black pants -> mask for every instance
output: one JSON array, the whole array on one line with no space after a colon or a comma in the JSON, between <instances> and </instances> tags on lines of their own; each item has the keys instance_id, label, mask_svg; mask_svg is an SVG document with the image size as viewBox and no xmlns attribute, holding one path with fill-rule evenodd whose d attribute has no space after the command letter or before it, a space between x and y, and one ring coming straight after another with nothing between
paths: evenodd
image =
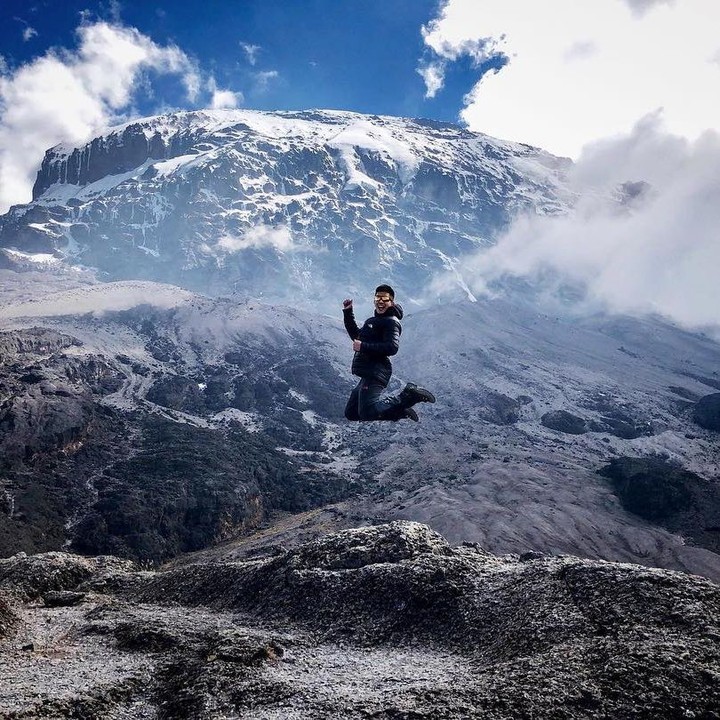
<instances>
[{"instance_id":1,"label":"black pants","mask_svg":"<svg viewBox=\"0 0 720 720\"><path fill-rule=\"evenodd\" d=\"M361 379L351 393L345 408L345 416L348 420L355 421L390 420L398 420L402 413L402 408L398 399L394 397L381 397L384 387L379 383L372 380Z\"/></svg>"}]
</instances>

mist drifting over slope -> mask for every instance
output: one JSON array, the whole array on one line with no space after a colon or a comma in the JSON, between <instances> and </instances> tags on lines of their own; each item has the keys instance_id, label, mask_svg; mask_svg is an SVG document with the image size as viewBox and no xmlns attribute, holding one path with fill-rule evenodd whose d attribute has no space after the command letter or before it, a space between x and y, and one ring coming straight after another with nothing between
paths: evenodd
<instances>
[{"instance_id":1,"label":"mist drifting over slope","mask_svg":"<svg viewBox=\"0 0 720 720\"><path fill-rule=\"evenodd\" d=\"M546 216L524 213L517 216L493 247L481 250L462 263L464 279L475 294L492 293L499 280L510 278L525 278L555 296L569 286L582 293L580 308L630 314L659 314L688 327L720 327L720 309L713 299L717 285L716 269L720 263L717 229L720 224L720 135L710 130L694 142L665 132L659 112L642 119L629 135L606 139L587 146L569 174L569 181L581 199L569 214ZM441 277L433 285L441 293L447 285Z\"/></svg>"}]
</instances>

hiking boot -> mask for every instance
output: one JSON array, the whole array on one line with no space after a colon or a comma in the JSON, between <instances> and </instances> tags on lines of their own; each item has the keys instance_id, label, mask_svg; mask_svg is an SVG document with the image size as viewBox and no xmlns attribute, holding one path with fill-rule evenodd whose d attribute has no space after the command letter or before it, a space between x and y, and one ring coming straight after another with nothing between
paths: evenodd
<instances>
[{"instance_id":1,"label":"hiking boot","mask_svg":"<svg viewBox=\"0 0 720 720\"><path fill-rule=\"evenodd\" d=\"M424 402L435 403L435 396L428 390L418 386L413 383L408 383L400 393L398 397L403 407L407 409L420 402Z\"/></svg>"},{"instance_id":2,"label":"hiking boot","mask_svg":"<svg viewBox=\"0 0 720 720\"><path fill-rule=\"evenodd\" d=\"M411 408L404 408L402 417L409 419L415 422L419 422L419 418L416 412Z\"/></svg>"}]
</instances>

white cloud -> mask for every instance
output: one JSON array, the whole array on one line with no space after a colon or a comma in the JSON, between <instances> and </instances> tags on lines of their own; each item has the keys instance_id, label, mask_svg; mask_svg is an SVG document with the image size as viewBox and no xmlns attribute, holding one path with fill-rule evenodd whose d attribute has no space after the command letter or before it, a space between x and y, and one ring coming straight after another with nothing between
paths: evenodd
<instances>
[{"instance_id":1,"label":"white cloud","mask_svg":"<svg viewBox=\"0 0 720 720\"><path fill-rule=\"evenodd\" d=\"M27 42L34 37L38 35L38 32L33 28L28 25L23 30L23 40Z\"/></svg>"},{"instance_id":2,"label":"white cloud","mask_svg":"<svg viewBox=\"0 0 720 720\"><path fill-rule=\"evenodd\" d=\"M502 45L504 38L502 32L498 37L494 37L490 34L468 35L457 23L457 11L464 13L466 8L476 8L478 4L467 0L461 2L450 2L445 5L440 17L421 29L425 44L434 51L436 55L447 60L455 60L464 55L470 56L478 64L486 59Z\"/></svg>"},{"instance_id":3,"label":"white cloud","mask_svg":"<svg viewBox=\"0 0 720 720\"><path fill-rule=\"evenodd\" d=\"M256 73L254 77L256 86L258 90L262 91L266 90L270 82L275 79L279 77L279 73L274 70L269 71L263 71Z\"/></svg>"},{"instance_id":4,"label":"white cloud","mask_svg":"<svg viewBox=\"0 0 720 720\"><path fill-rule=\"evenodd\" d=\"M570 62L576 61L588 58L597 53L598 49L594 42L590 41L583 42L579 41L569 47L564 54L565 61Z\"/></svg>"},{"instance_id":5,"label":"white cloud","mask_svg":"<svg viewBox=\"0 0 720 720\"><path fill-rule=\"evenodd\" d=\"M451 62L451 54L482 38L493 38L485 47L504 54L510 60L502 69L485 75L466 97L462 115L471 129L537 146L578 159L570 179L581 198L573 213L565 217L519 217L489 250L458 265L470 294L500 287L496 282L511 277L528 278L551 294L562 286L585 290L585 303L611 310L635 313L658 312L688 326L720 326L720 305L717 301L717 269L720 265L720 106L717 89L720 84L719 46L716 29L720 24L720 3L703 0L605 0L591 4L568 0L449 0L425 37L437 62ZM608 193L622 183L639 194L623 205L607 202ZM436 289L459 283L455 278L438 278Z\"/></svg>"},{"instance_id":6,"label":"white cloud","mask_svg":"<svg viewBox=\"0 0 720 720\"><path fill-rule=\"evenodd\" d=\"M218 246L223 252L233 253L248 249L257 249L267 247L271 247L283 252L289 252L297 249L289 229L284 226L274 226L260 225L252 228L241 236L226 235L218 241Z\"/></svg>"},{"instance_id":7,"label":"white cloud","mask_svg":"<svg viewBox=\"0 0 720 720\"><path fill-rule=\"evenodd\" d=\"M562 217L526 216L518 219L493 247L463 263L463 279L474 294L492 289L496 280L523 276L551 293L563 285L584 289L591 307L630 313L657 312L687 326L720 326L717 271L720 266L720 246L717 229L720 225L720 134L712 130L693 141L666 133L657 114L640 121L630 135L589 145L570 177L580 191L594 188L595 193L586 193L573 214ZM649 184L632 202L624 205L599 201L599 191L606 191L622 180L646 180ZM441 288L448 278L439 281L436 287Z\"/></svg>"},{"instance_id":8,"label":"white cloud","mask_svg":"<svg viewBox=\"0 0 720 720\"><path fill-rule=\"evenodd\" d=\"M115 115L130 104L135 86L143 71L178 74L183 77L189 99L193 100L200 85L194 66L184 53L174 46L161 47L134 29L101 22L82 26L78 30L80 43L76 52L49 53L0 78L0 212L11 204L29 201L34 176L46 149L60 142L80 143L86 140L95 132L111 123Z\"/></svg>"},{"instance_id":9,"label":"white cloud","mask_svg":"<svg viewBox=\"0 0 720 720\"><path fill-rule=\"evenodd\" d=\"M215 109L221 109L236 108L244 102L244 96L242 92L235 92L230 90L218 88L216 81L214 77L210 77L207 86L211 94L210 108Z\"/></svg>"},{"instance_id":10,"label":"white cloud","mask_svg":"<svg viewBox=\"0 0 720 720\"><path fill-rule=\"evenodd\" d=\"M427 63L450 62L465 54L477 62L485 55L502 52L510 61L498 72L486 74L469 95L462 116L470 128L503 138L537 145L557 154L577 157L583 145L600 137L628 132L639 119L662 106L669 131L693 139L709 128L720 129L720 104L717 99L720 69L713 61L719 51L716 28L720 26L720 4L711 0L605 0L590 4L569 0L447 0L439 17L424 29L425 42L434 59Z\"/></svg>"},{"instance_id":11,"label":"white cloud","mask_svg":"<svg viewBox=\"0 0 720 720\"><path fill-rule=\"evenodd\" d=\"M216 109L237 108L242 101L243 97L241 93L237 93L227 90L216 90L213 94L211 100L211 108Z\"/></svg>"},{"instance_id":12,"label":"white cloud","mask_svg":"<svg viewBox=\"0 0 720 720\"><path fill-rule=\"evenodd\" d=\"M262 48L260 46L242 42L241 41L240 46L244 51L250 65L254 66L256 64L258 54Z\"/></svg>"},{"instance_id":13,"label":"white cloud","mask_svg":"<svg viewBox=\"0 0 720 720\"><path fill-rule=\"evenodd\" d=\"M461 14L465 12L464 7L460 7L460 3L447 2L439 17L420 29L427 48L432 50L432 60L422 62L417 71L424 79L426 87L425 98L434 98L443 87L447 65L465 55L471 57L477 66L499 51L503 38L496 40L488 36L468 37L462 29L462 23L458 23L455 17L459 7Z\"/></svg>"},{"instance_id":14,"label":"white cloud","mask_svg":"<svg viewBox=\"0 0 720 720\"><path fill-rule=\"evenodd\" d=\"M5 303L0 309L0 319L43 317L50 317L66 315L83 315L89 313L100 315L106 312L117 312L131 309L140 305L149 305L164 309L168 309L185 305L195 299L193 293L172 285L143 281L118 281L57 292L45 292L37 290L38 296L31 300Z\"/></svg>"},{"instance_id":15,"label":"white cloud","mask_svg":"<svg viewBox=\"0 0 720 720\"><path fill-rule=\"evenodd\" d=\"M663 4L670 5L674 4L676 0L625 0L627 4L636 15L640 16L644 14L654 6Z\"/></svg>"},{"instance_id":16,"label":"white cloud","mask_svg":"<svg viewBox=\"0 0 720 720\"><path fill-rule=\"evenodd\" d=\"M425 98L428 99L434 98L444 85L445 63L439 62L422 65L417 72L422 76L425 83L426 89Z\"/></svg>"}]
</instances>

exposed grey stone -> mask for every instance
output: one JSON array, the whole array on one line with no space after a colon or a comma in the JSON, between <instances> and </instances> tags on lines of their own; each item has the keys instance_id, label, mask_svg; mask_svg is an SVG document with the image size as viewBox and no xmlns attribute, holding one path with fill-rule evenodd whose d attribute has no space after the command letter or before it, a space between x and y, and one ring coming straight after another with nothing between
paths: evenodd
<instances>
[{"instance_id":1,"label":"exposed grey stone","mask_svg":"<svg viewBox=\"0 0 720 720\"><path fill-rule=\"evenodd\" d=\"M525 562L542 559L546 557L545 553L541 553L536 551L528 551L519 555L519 559L521 562Z\"/></svg>"},{"instance_id":2,"label":"exposed grey stone","mask_svg":"<svg viewBox=\"0 0 720 720\"><path fill-rule=\"evenodd\" d=\"M5 591L22 598L33 600L54 592L73 591L82 583L92 577L99 583L98 579L119 572L127 572L134 568L133 562L112 557L102 556L91 558L86 558L61 552L51 552L35 555L18 554L9 558L0 559L0 591Z\"/></svg>"}]
</instances>

